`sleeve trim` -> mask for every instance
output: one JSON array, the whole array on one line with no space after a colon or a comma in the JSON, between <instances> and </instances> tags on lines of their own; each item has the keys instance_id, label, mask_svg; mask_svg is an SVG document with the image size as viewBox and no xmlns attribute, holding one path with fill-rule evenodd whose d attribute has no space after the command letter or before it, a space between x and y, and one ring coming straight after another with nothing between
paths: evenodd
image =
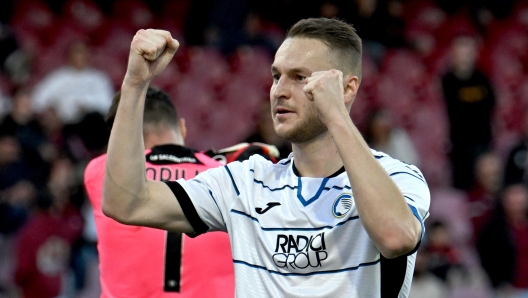
<instances>
[{"instance_id":1,"label":"sleeve trim","mask_svg":"<svg viewBox=\"0 0 528 298\"><path fill-rule=\"evenodd\" d=\"M420 216L416 208L412 205L408 204L408 205L411 210L413 214L419 221L421 225L421 236L419 241L414 249L406 255L410 255L416 252L419 248L421 244L422 240L424 236L425 231L425 227L423 221Z\"/></svg>"},{"instance_id":2,"label":"sleeve trim","mask_svg":"<svg viewBox=\"0 0 528 298\"><path fill-rule=\"evenodd\" d=\"M209 227L205 224L199 216L190 198L187 193L181 185L181 184L175 181L165 181L165 182L171 190L175 196L178 201L185 216L193 228L195 233L186 233L189 237L193 238L198 236L208 231Z\"/></svg>"}]
</instances>

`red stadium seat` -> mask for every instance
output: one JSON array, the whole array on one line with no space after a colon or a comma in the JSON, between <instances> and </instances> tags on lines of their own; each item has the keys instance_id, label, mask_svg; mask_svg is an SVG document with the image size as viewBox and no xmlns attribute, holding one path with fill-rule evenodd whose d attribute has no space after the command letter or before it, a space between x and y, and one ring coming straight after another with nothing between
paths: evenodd
<instances>
[{"instance_id":1,"label":"red stadium seat","mask_svg":"<svg viewBox=\"0 0 528 298\"><path fill-rule=\"evenodd\" d=\"M55 36L55 30L57 27L57 17L43 1L37 0L22 0L18 1L15 1L13 7L13 15L10 23L25 49L36 52L41 44L48 45L52 43Z\"/></svg>"},{"instance_id":2,"label":"red stadium seat","mask_svg":"<svg viewBox=\"0 0 528 298\"><path fill-rule=\"evenodd\" d=\"M272 57L266 50L255 47L246 47L237 48L237 50L232 57L231 62L232 72L239 78L245 80L246 84L252 84L256 86L266 86L270 85L272 81L270 69L272 62Z\"/></svg>"},{"instance_id":3,"label":"red stadium seat","mask_svg":"<svg viewBox=\"0 0 528 298\"><path fill-rule=\"evenodd\" d=\"M221 87L227 79L227 75L229 71L229 67L227 62L223 55L220 52L213 48L201 47L192 47L187 49L188 59L189 63L187 71L187 75L191 76L194 80L210 87Z\"/></svg>"},{"instance_id":4,"label":"red stadium seat","mask_svg":"<svg viewBox=\"0 0 528 298\"><path fill-rule=\"evenodd\" d=\"M140 29L155 28L155 16L147 5L145 1L137 0L119 0L114 2L112 13L112 18L123 26L135 32Z\"/></svg>"},{"instance_id":5,"label":"red stadium seat","mask_svg":"<svg viewBox=\"0 0 528 298\"><path fill-rule=\"evenodd\" d=\"M70 0L63 5L63 27L67 27L83 33L90 38L91 43L100 44L104 38L109 27L107 23L108 21L98 5L93 0Z\"/></svg>"}]
</instances>

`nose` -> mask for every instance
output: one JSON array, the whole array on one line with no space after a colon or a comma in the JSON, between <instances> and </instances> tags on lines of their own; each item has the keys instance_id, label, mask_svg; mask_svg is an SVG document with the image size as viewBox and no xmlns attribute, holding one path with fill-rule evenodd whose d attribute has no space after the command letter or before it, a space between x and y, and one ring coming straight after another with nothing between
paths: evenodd
<instances>
[{"instance_id":1,"label":"nose","mask_svg":"<svg viewBox=\"0 0 528 298\"><path fill-rule=\"evenodd\" d=\"M288 81L288 80L286 76L281 76L279 80L275 82L274 83L271 88L270 93L272 99L289 99L291 95L291 85Z\"/></svg>"}]
</instances>

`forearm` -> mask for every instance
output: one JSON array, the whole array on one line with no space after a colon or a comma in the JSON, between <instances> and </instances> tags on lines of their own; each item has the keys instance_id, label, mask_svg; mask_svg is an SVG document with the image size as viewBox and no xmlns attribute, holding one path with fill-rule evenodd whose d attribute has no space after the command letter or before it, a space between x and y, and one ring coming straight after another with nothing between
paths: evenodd
<instances>
[{"instance_id":1,"label":"forearm","mask_svg":"<svg viewBox=\"0 0 528 298\"><path fill-rule=\"evenodd\" d=\"M145 162L143 136L143 112L146 92L148 87L148 82L143 84L131 84L125 79L121 92L121 98L109 139L104 188L103 193L103 211L110 216L118 220L125 220L132 215L132 211L136 209L136 206L146 200L147 188L145 172Z\"/></svg>"},{"instance_id":2,"label":"forearm","mask_svg":"<svg viewBox=\"0 0 528 298\"><path fill-rule=\"evenodd\" d=\"M412 250L416 245L421 234L421 227L408 206L400 190L375 158L347 113L334 119L339 119L329 126L329 130L332 135L338 151L342 159L350 181L356 205L361 221L370 237L384 256L390 258L404 254Z\"/></svg>"}]
</instances>

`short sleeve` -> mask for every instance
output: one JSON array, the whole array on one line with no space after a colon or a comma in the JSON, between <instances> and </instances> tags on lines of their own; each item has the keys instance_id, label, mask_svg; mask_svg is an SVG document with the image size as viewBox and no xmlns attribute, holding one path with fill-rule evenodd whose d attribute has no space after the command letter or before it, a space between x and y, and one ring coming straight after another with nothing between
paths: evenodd
<instances>
[{"instance_id":1,"label":"short sleeve","mask_svg":"<svg viewBox=\"0 0 528 298\"><path fill-rule=\"evenodd\" d=\"M183 211L189 221L197 233L196 235L188 235L192 237L207 231L227 231L227 224L226 219L230 209L231 204L236 200L239 194L238 187L233 177L233 172L237 173L238 161L225 166L208 170L189 180L185 180L181 179L176 182L180 185L185 194L175 194L179 201ZM208 227L205 231L196 228L192 223L199 225L199 220ZM184 201L182 205L182 200L189 200L188 204Z\"/></svg>"},{"instance_id":2,"label":"short sleeve","mask_svg":"<svg viewBox=\"0 0 528 298\"><path fill-rule=\"evenodd\" d=\"M425 219L429 216L430 196L429 188L425 179L420 171L414 166L400 162L397 166L391 167L388 173L401 191L410 209L420 222L422 226L422 233L421 238L423 238L425 230L424 223Z\"/></svg>"}]
</instances>

